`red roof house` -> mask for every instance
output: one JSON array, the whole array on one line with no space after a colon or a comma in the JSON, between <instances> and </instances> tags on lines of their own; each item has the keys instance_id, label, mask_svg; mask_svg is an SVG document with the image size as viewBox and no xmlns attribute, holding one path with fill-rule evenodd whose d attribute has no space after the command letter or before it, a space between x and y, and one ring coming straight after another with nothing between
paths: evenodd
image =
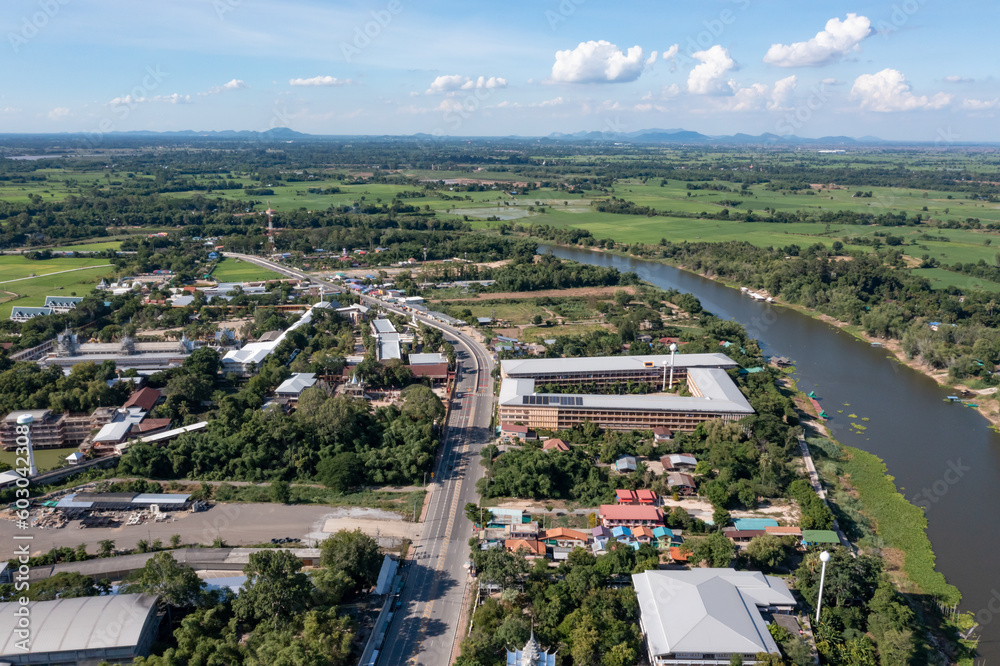
<instances>
[{"instance_id":1,"label":"red roof house","mask_svg":"<svg viewBox=\"0 0 1000 666\"><path fill-rule=\"evenodd\" d=\"M601 505L599 512L601 523L604 527L609 528L620 526L626 526L630 527L642 525L651 526L659 526L663 524L663 515L661 509L651 506L629 505Z\"/></svg>"},{"instance_id":2,"label":"red roof house","mask_svg":"<svg viewBox=\"0 0 1000 666\"><path fill-rule=\"evenodd\" d=\"M638 503L644 505L656 505L658 500L657 494L653 491L648 489L641 489L636 492Z\"/></svg>"},{"instance_id":3,"label":"red roof house","mask_svg":"<svg viewBox=\"0 0 1000 666\"><path fill-rule=\"evenodd\" d=\"M635 491L624 489L618 489L616 492L616 499L618 503L628 505L637 504L638 500Z\"/></svg>"},{"instance_id":4,"label":"red roof house","mask_svg":"<svg viewBox=\"0 0 1000 666\"><path fill-rule=\"evenodd\" d=\"M147 387L134 392L124 404L123 408L127 409L130 407L137 407L147 412L151 411L159 401L162 395L159 390Z\"/></svg>"}]
</instances>

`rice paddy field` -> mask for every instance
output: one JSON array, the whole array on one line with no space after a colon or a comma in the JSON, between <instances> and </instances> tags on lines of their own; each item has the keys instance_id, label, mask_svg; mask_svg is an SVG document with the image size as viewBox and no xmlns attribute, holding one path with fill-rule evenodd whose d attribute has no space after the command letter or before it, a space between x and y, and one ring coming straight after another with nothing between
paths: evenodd
<instances>
[{"instance_id":1,"label":"rice paddy field","mask_svg":"<svg viewBox=\"0 0 1000 666\"><path fill-rule=\"evenodd\" d=\"M13 306L43 306L46 296L83 296L92 291L99 281L113 271L106 258L55 258L44 260L32 261L17 255L0 255L0 319L8 319Z\"/></svg>"},{"instance_id":2,"label":"rice paddy field","mask_svg":"<svg viewBox=\"0 0 1000 666\"><path fill-rule=\"evenodd\" d=\"M232 258L223 258L217 265L211 274L218 282L239 282L283 279L284 276L255 264Z\"/></svg>"}]
</instances>

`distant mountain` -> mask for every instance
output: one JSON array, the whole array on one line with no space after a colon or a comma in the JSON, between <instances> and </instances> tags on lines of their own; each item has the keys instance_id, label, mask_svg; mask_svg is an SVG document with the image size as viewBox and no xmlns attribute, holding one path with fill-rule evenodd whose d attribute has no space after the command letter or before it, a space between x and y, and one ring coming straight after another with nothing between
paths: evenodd
<instances>
[{"instance_id":1,"label":"distant mountain","mask_svg":"<svg viewBox=\"0 0 1000 666\"><path fill-rule=\"evenodd\" d=\"M597 132L555 133L548 135L546 139L560 141L586 141L644 143L656 144L661 143L711 145L856 145L878 143L884 143L880 138L868 136L857 139L845 136L832 136L817 138L804 138L793 135L783 136L771 133L752 135L742 133L710 136L698 132L679 129L645 129L626 133Z\"/></svg>"},{"instance_id":2,"label":"distant mountain","mask_svg":"<svg viewBox=\"0 0 1000 666\"><path fill-rule=\"evenodd\" d=\"M264 131L240 130L206 131L185 130L160 132L147 130L127 131L117 131L106 133L110 136L129 137L193 138L270 140L274 141L309 138L314 136L282 127ZM80 133L69 133L73 135Z\"/></svg>"}]
</instances>

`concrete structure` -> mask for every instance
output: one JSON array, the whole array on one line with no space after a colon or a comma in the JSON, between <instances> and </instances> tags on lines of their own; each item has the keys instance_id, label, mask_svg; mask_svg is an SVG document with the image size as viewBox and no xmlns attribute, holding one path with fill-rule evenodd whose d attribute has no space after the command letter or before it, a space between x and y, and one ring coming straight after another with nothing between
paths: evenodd
<instances>
[{"instance_id":1,"label":"concrete structure","mask_svg":"<svg viewBox=\"0 0 1000 666\"><path fill-rule=\"evenodd\" d=\"M234 372L245 377L256 373L261 363L282 343L289 333L300 327L309 323L316 308L329 308L329 303L322 301L315 305L298 320L276 338L266 342L257 342L246 344L241 349L228 351L222 359L222 368L224 372Z\"/></svg>"},{"instance_id":2,"label":"concrete structure","mask_svg":"<svg viewBox=\"0 0 1000 666\"><path fill-rule=\"evenodd\" d=\"M17 602L0 603L0 662L13 665L36 664L82 665L108 661L113 663L130 662L136 657L148 655L158 627L157 597L139 594L127 594L30 602L27 606L30 616L30 638L26 651L19 648Z\"/></svg>"},{"instance_id":3,"label":"concrete structure","mask_svg":"<svg viewBox=\"0 0 1000 666\"><path fill-rule=\"evenodd\" d=\"M107 343L97 343L81 342L77 334L65 332L58 336L54 350L38 362L42 367L58 366L68 373L73 365L88 361L99 364L106 360L114 361L118 370L134 369L138 371L153 372L180 365L200 345L196 342L183 338L179 341L157 342L137 342L129 336L123 337L119 342Z\"/></svg>"},{"instance_id":4,"label":"concrete structure","mask_svg":"<svg viewBox=\"0 0 1000 666\"><path fill-rule=\"evenodd\" d=\"M648 654L649 663L654 666L730 665L733 656L739 656L745 664L754 664L758 652L781 654L768 629L761 612L790 612L795 606L795 600L782 579L755 572L738 572L732 569L695 569L690 571L652 570L632 576L640 607L640 623Z\"/></svg>"},{"instance_id":5,"label":"concrete structure","mask_svg":"<svg viewBox=\"0 0 1000 666\"><path fill-rule=\"evenodd\" d=\"M507 650L506 666L555 666L555 653L550 653L547 649L543 652L538 645L532 632L528 641L522 650Z\"/></svg>"},{"instance_id":6,"label":"concrete structure","mask_svg":"<svg viewBox=\"0 0 1000 666\"><path fill-rule=\"evenodd\" d=\"M535 387L541 385L606 387L631 382L666 386L670 355L510 360L502 361L499 415L502 422L522 424L535 429L564 430L589 421L607 429L628 430L661 427L689 432L705 421L715 419L735 421L755 412L725 370L737 365L723 354L678 354L674 368L676 383L685 382L692 397L683 397L669 393L625 395L538 393Z\"/></svg>"},{"instance_id":7,"label":"concrete structure","mask_svg":"<svg viewBox=\"0 0 1000 666\"><path fill-rule=\"evenodd\" d=\"M102 413L86 414L53 414L49 409L10 412L0 423L0 445L6 450L16 449L16 428L18 418L28 415L32 416L31 434L34 449L59 448L77 446L85 441L92 430L106 423Z\"/></svg>"},{"instance_id":8,"label":"concrete structure","mask_svg":"<svg viewBox=\"0 0 1000 666\"><path fill-rule=\"evenodd\" d=\"M549 545L569 548L578 547L586 547L590 540L590 536L587 533L567 528L558 527L546 530L541 539Z\"/></svg>"}]
</instances>

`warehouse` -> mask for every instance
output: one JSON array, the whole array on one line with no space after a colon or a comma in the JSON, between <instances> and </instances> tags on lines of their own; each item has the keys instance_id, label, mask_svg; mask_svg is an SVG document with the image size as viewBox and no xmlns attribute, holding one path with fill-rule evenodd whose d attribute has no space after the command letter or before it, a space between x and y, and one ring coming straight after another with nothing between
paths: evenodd
<instances>
[{"instance_id":1,"label":"warehouse","mask_svg":"<svg viewBox=\"0 0 1000 666\"><path fill-rule=\"evenodd\" d=\"M21 606L16 602L0 603L0 662L17 666L29 664L58 664L62 666L83 665L107 661L113 663L130 662L136 657L148 655L158 627L157 597L143 594L110 595L31 602L26 606L30 623L28 643L20 643L26 638L18 634L18 617L15 613Z\"/></svg>"},{"instance_id":2,"label":"warehouse","mask_svg":"<svg viewBox=\"0 0 1000 666\"><path fill-rule=\"evenodd\" d=\"M722 354L677 355L674 384L684 381L690 396L681 396L674 393L659 393L610 395L590 393L568 394L535 392L538 385L605 387L627 381L669 385L668 356L577 358L503 361L499 405L500 422L523 425L533 429L564 430L589 421L607 429L627 430L663 427L678 431L693 431L700 423L715 419L734 421L754 413L753 409L724 369L737 365Z\"/></svg>"}]
</instances>

